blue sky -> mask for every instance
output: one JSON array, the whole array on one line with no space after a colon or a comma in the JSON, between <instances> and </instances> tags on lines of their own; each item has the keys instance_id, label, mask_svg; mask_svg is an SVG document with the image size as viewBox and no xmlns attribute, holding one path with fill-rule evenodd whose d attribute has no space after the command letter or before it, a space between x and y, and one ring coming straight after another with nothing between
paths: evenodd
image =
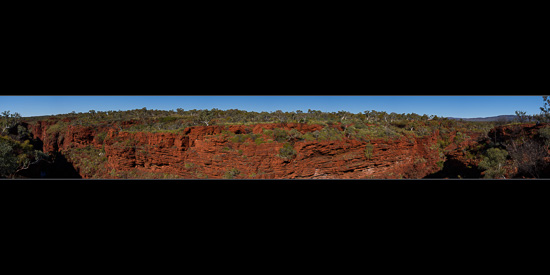
<instances>
[{"instance_id":1,"label":"blue sky","mask_svg":"<svg viewBox=\"0 0 550 275\"><path fill-rule=\"evenodd\" d=\"M215 108L223 110L236 109L251 111L292 111L301 110L305 112L309 109L331 112L343 110L355 113L371 110L401 113L412 113L434 115L446 117L461 117L465 118L504 115L514 115L516 110L525 111L529 114L538 114L543 104L542 96L0 96L0 112L6 110L19 113L23 116L32 116L71 113L71 111L84 112L91 110L101 111L114 110L127 110L141 108L168 110L185 109L210 109Z\"/></svg>"}]
</instances>

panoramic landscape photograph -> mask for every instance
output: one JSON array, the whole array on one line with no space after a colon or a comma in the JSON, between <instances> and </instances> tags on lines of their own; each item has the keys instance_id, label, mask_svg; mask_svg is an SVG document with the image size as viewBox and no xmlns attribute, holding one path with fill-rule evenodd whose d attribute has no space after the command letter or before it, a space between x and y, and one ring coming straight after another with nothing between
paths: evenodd
<instances>
[{"instance_id":1,"label":"panoramic landscape photograph","mask_svg":"<svg viewBox=\"0 0 550 275\"><path fill-rule=\"evenodd\" d=\"M0 96L0 180L34 179L133 179L156 180L190 179L195 180L278 180L301 179L384 180L431 179L466 180L541 179L550 178L550 98L546 96Z\"/></svg>"}]
</instances>

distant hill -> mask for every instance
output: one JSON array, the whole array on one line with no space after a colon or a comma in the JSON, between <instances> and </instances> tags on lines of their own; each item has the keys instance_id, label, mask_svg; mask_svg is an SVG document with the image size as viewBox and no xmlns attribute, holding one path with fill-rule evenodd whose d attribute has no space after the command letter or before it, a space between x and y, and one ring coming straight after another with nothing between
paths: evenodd
<instances>
[{"instance_id":1,"label":"distant hill","mask_svg":"<svg viewBox=\"0 0 550 275\"><path fill-rule=\"evenodd\" d=\"M458 120L471 121L503 121L501 120L508 121L506 122L512 121L518 117L515 115L500 115L498 116L487 117L469 118L462 118L448 117L448 119Z\"/></svg>"}]
</instances>

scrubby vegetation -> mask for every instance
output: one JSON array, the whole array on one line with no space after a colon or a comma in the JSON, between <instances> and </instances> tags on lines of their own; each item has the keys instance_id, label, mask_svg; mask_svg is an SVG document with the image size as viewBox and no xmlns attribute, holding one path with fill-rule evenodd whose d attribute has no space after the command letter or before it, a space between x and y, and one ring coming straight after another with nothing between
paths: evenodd
<instances>
[{"instance_id":1,"label":"scrubby vegetation","mask_svg":"<svg viewBox=\"0 0 550 275\"><path fill-rule=\"evenodd\" d=\"M112 169L109 173L109 177L116 179L179 179L183 178L178 175L159 172L149 172L137 170L122 171L118 171L114 169ZM203 178L205 177L201 175L202 179Z\"/></svg>"},{"instance_id":2,"label":"scrubby vegetation","mask_svg":"<svg viewBox=\"0 0 550 275\"><path fill-rule=\"evenodd\" d=\"M229 125L249 125L261 123L299 123L318 124L326 127L320 132L303 135L298 132L285 134L273 129L273 140L284 143L287 138L298 140L337 140L344 138L364 139L368 137L393 138L405 135L427 136L436 130L455 131L463 131L486 132L494 126L495 122L468 122L451 120L435 116L421 115L413 113L403 114L381 112L373 110L360 113L353 113L345 111L331 112L323 112L316 110L285 112L279 110L274 112L250 112L236 109L224 110L215 109L207 110L150 110L144 108L126 111L108 111L104 112L92 110L86 113L73 113L44 117L25 118L30 124L40 120L56 119L56 124L50 128L49 134L53 135L63 132L69 125L78 126L92 126L97 127L109 125L118 127L120 131L135 132L178 132L188 127L194 126ZM13 118L11 123L21 118Z\"/></svg>"},{"instance_id":3,"label":"scrubby vegetation","mask_svg":"<svg viewBox=\"0 0 550 275\"><path fill-rule=\"evenodd\" d=\"M39 150L35 150L30 142L30 137L26 132L19 136L0 136L0 178L11 178L15 177L16 173L22 170L27 169L30 165L39 161L49 159L49 156ZM22 139L25 141L18 141Z\"/></svg>"},{"instance_id":4,"label":"scrubby vegetation","mask_svg":"<svg viewBox=\"0 0 550 275\"><path fill-rule=\"evenodd\" d=\"M80 173L87 176L91 178L102 178L102 175L108 174L108 172L104 165L108 160L105 154L104 149L98 149L91 146L89 146L82 148L71 148L65 151L66 158L80 169Z\"/></svg>"}]
</instances>

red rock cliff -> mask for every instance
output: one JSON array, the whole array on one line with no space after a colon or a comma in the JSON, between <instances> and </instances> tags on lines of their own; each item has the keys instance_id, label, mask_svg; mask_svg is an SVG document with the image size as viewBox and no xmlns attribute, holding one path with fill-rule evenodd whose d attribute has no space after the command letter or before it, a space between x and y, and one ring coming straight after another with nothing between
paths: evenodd
<instances>
[{"instance_id":1,"label":"red rock cliff","mask_svg":"<svg viewBox=\"0 0 550 275\"><path fill-rule=\"evenodd\" d=\"M249 132L261 134L263 129L272 129L276 128L295 129L303 133L322 129L322 125L297 124L264 124L251 126L237 125L225 128L221 126L208 126L190 127L179 133L170 133L120 132L116 129L107 127L95 129L90 127L70 126L63 132L56 134L48 133L48 129L54 122L42 121L30 126L30 130L44 142L44 151L63 151L91 146L104 149L107 161L103 164L108 171L141 171L177 175L184 178L206 178L217 179L226 177L231 170L235 178L276 179L365 179L373 178L380 179L421 178L438 170L436 162L441 160L436 145L440 132L422 138L412 137L403 137L395 140L371 139L372 151L369 157L365 152L368 143L355 140L346 139L339 141L300 141L293 144L296 155L290 159L283 159L277 155L284 144L272 141L257 143L249 139L243 142L232 142L228 136L223 135L221 131L228 130L237 134ZM104 144L99 137L99 133L104 133ZM107 173L103 178L111 178ZM84 174L84 178L90 177Z\"/></svg>"}]
</instances>

